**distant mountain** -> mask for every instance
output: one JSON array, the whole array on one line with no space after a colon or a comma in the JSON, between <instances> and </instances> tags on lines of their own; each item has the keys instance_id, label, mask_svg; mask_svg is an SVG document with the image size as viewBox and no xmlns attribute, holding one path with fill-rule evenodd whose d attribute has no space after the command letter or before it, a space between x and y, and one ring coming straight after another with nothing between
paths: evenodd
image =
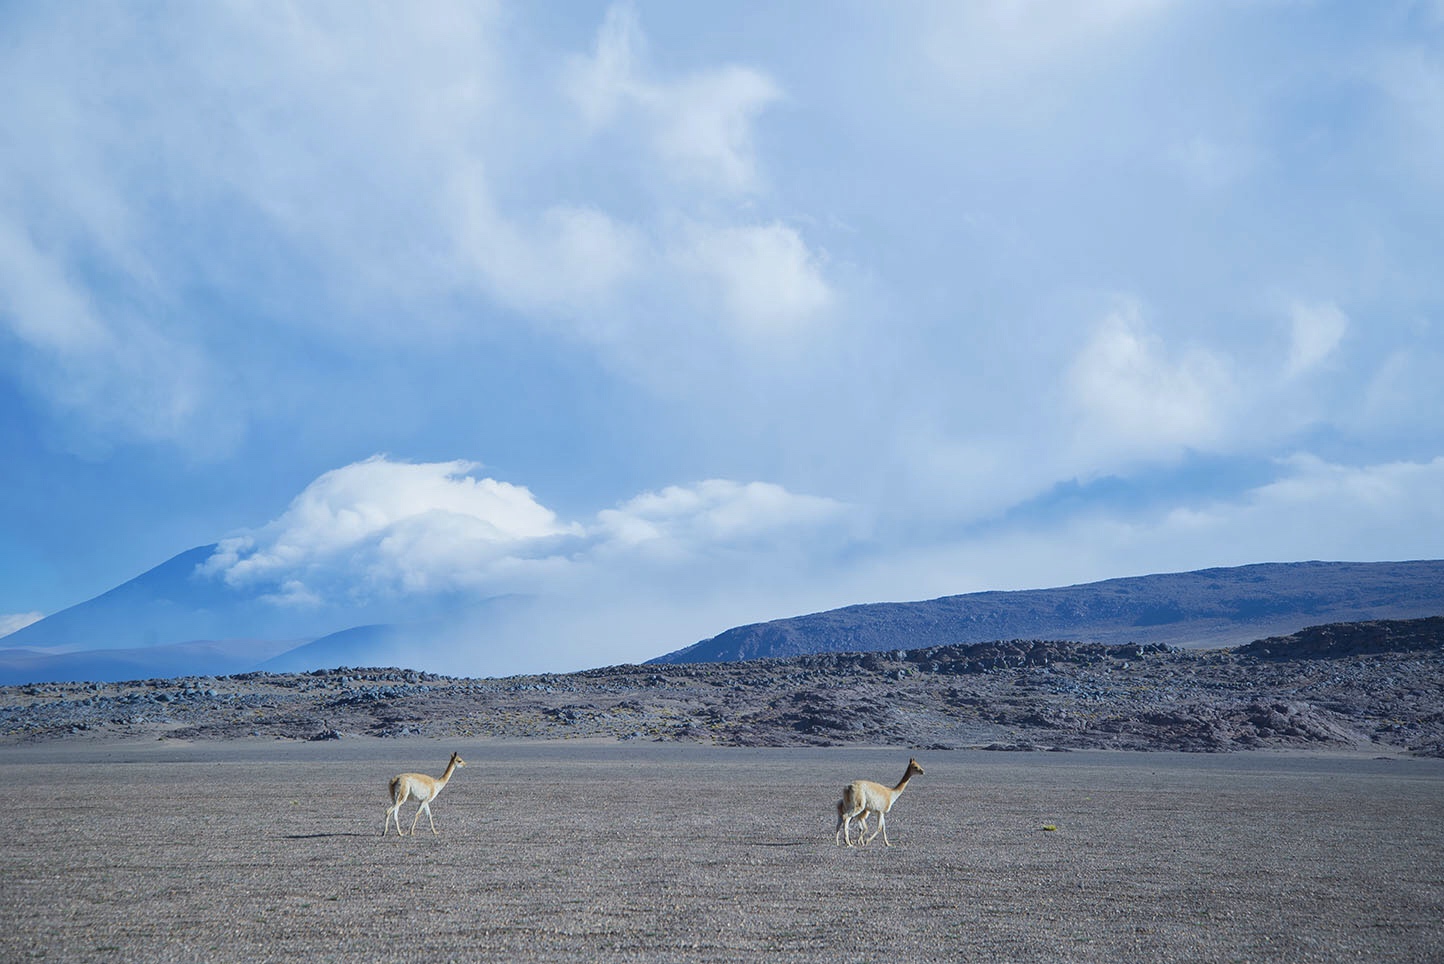
<instances>
[{"instance_id":1,"label":"distant mountain","mask_svg":"<svg viewBox=\"0 0 1444 964\"><path fill-rule=\"evenodd\" d=\"M1283 636L1320 623L1413 618L1444 614L1444 560L1372 563L1320 562L1265 564L1116 579L1061 588L1005 592L981 592L917 602L868 604L738 627L650 661L661 664L729 661L819 653L879 651L1014 639L1058 639L1104 643L1158 643L1183 647L1233 646L1270 636Z\"/></svg>"},{"instance_id":2,"label":"distant mountain","mask_svg":"<svg viewBox=\"0 0 1444 964\"><path fill-rule=\"evenodd\" d=\"M216 550L216 545L192 548L105 593L51 615L0 639L0 682L71 681L110 681L241 672L337 627L335 612L302 612L275 605L256 593L240 591L197 570Z\"/></svg>"},{"instance_id":3,"label":"distant mountain","mask_svg":"<svg viewBox=\"0 0 1444 964\"><path fill-rule=\"evenodd\" d=\"M68 652L135 649L197 641L246 638L307 639L336 628L333 613L309 613L275 605L256 594L235 590L223 581L198 574L198 567L215 552L215 544L191 549L101 595L51 615L0 639L0 647Z\"/></svg>"},{"instance_id":4,"label":"distant mountain","mask_svg":"<svg viewBox=\"0 0 1444 964\"><path fill-rule=\"evenodd\" d=\"M278 605L258 592L238 589L198 571L215 551L215 544L190 549L101 595L51 615L0 639L0 683L73 680L112 681L192 675L218 675L252 670L285 653L365 618L365 614L342 608L302 608ZM393 665L374 647L359 654ZM323 664L303 666L296 660L288 668L313 670ZM329 665L352 664L357 660L347 657Z\"/></svg>"}]
</instances>

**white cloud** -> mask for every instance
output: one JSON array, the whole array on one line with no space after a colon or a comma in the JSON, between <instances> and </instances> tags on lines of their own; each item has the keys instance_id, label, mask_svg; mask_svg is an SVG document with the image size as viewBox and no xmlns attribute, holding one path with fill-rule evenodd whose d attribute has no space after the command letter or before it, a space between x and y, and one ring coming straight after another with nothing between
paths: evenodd
<instances>
[{"instance_id":1,"label":"white cloud","mask_svg":"<svg viewBox=\"0 0 1444 964\"><path fill-rule=\"evenodd\" d=\"M1278 478L1225 499L1181 499L1161 508L1081 507L1064 519L1038 525L1025 517L971 537L862 555L857 566L831 575L832 587L843 601L920 599L972 591L1046 588L1147 573L1189 571L1211 567L1308 560L1381 561L1439 558L1444 527L1444 459L1347 466L1302 454L1280 461Z\"/></svg>"},{"instance_id":2,"label":"white cloud","mask_svg":"<svg viewBox=\"0 0 1444 964\"><path fill-rule=\"evenodd\" d=\"M1086 449L1126 456L1171 457L1184 448L1208 446L1219 438L1224 427L1232 385L1229 365L1220 357L1198 346L1175 354L1146 326L1136 305L1127 305L1106 317L1070 367L1066 377L1081 434L1080 442Z\"/></svg>"},{"instance_id":3,"label":"white cloud","mask_svg":"<svg viewBox=\"0 0 1444 964\"><path fill-rule=\"evenodd\" d=\"M1325 302L1310 304L1295 303L1291 308L1291 344L1286 366L1286 376L1296 377L1315 369L1336 350L1348 329L1348 318L1334 303Z\"/></svg>"},{"instance_id":4,"label":"white cloud","mask_svg":"<svg viewBox=\"0 0 1444 964\"><path fill-rule=\"evenodd\" d=\"M624 282L643 267L646 245L639 231L592 207L557 205L544 210L529 223L507 218L497 211L481 171L471 171L468 176L457 178L454 188L455 205L451 215L460 260L480 286L500 302L548 316L573 319L578 331L599 339L604 332L596 320Z\"/></svg>"},{"instance_id":5,"label":"white cloud","mask_svg":"<svg viewBox=\"0 0 1444 964\"><path fill-rule=\"evenodd\" d=\"M761 185L750 134L755 116L780 95L770 79L756 71L739 67L731 67L689 78L673 88L660 90L650 101L657 118L656 142L658 151L675 176L692 179L738 193L757 191Z\"/></svg>"},{"instance_id":6,"label":"white cloud","mask_svg":"<svg viewBox=\"0 0 1444 964\"><path fill-rule=\"evenodd\" d=\"M1365 557L1376 557L1380 546L1394 541L1410 527L1419 527L1419 535L1403 542L1434 541L1444 528L1444 501L1436 496L1444 489L1444 456L1425 462L1400 461L1372 465L1354 466L1331 463L1310 454L1300 454L1283 461L1291 473L1254 491L1247 510L1258 515L1292 514L1300 535L1317 526L1334 538L1343 533L1349 539L1375 543L1375 548L1363 550Z\"/></svg>"},{"instance_id":7,"label":"white cloud","mask_svg":"<svg viewBox=\"0 0 1444 964\"><path fill-rule=\"evenodd\" d=\"M1177 567L1192 569L1207 565L1230 565L1264 561L1331 560L1371 561L1437 558L1440 551L1438 533L1444 530L1444 505L1436 496L1444 487L1444 457L1425 462L1402 461L1357 466L1332 463L1305 452L1280 461L1280 478L1241 494L1238 498L1176 508L1154 524L1134 523L1120 542L1132 552L1156 558L1164 552L1178 560Z\"/></svg>"},{"instance_id":8,"label":"white cloud","mask_svg":"<svg viewBox=\"0 0 1444 964\"><path fill-rule=\"evenodd\" d=\"M714 548L751 546L794 536L802 529L844 525L845 506L830 499L794 494L775 484L756 482L744 484L714 478L691 487L671 486L635 497L614 510L604 510L598 514L597 531L607 552L639 548L651 554L675 556L706 552Z\"/></svg>"},{"instance_id":9,"label":"white cloud","mask_svg":"<svg viewBox=\"0 0 1444 964\"><path fill-rule=\"evenodd\" d=\"M61 357L108 349L110 341L109 333L95 316L91 300L82 288L66 278L64 268L54 256L41 251L7 212L0 211L0 323L24 343L45 354Z\"/></svg>"},{"instance_id":10,"label":"white cloud","mask_svg":"<svg viewBox=\"0 0 1444 964\"><path fill-rule=\"evenodd\" d=\"M1080 63L1099 63L1099 52L1131 36L1132 32L1170 5L1170 0L1114 0L1062 5L1044 0L981 0L965 4L943 3L929 5L919 36L926 59L963 94L981 99L998 96L1002 89Z\"/></svg>"},{"instance_id":11,"label":"white cloud","mask_svg":"<svg viewBox=\"0 0 1444 964\"><path fill-rule=\"evenodd\" d=\"M821 257L796 230L748 211L745 227L726 209L762 190L755 121L782 94L766 73L734 64L688 66L661 77L645 62L645 38L629 4L610 9L591 55L569 63L567 91L598 138L580 136L546 73L522 73L507 41L510 22L494 4L439 0L414 10L303 5L278 16L247 6L178 6L154 18L83 6L74 16L24 17L16 57L0 62L0 86L13 94L0 118L0 137L16 147L0 156L0 333L15 336L15 369L33 372L26 389L99 442L172 441L192 450L232 446L277 395L300 390L249 348L297 337L370 363L379 351L432 351L464 339L471 325L521 324L578 337L635 377L683 302L689 327L743 339L794 328L832 304ZM645 163L616 167L630 183L615 193L591 171L636 156ZM695 342L678 336L678 356Z\"/></svg>"},{"instance_id":12,"label":"white cloud","mask_svg":"<svg viewBox=\"0 0 1444 964\"><path fill-rule=\"evenodd\" d=\"M111 304L102 312L85 285L71 281L61 260L36 248L0 211L0 333L8 329L20 348L8 354L18 378L44 397L61 420L81 416L70 442L84 450L107 449L116 437L167 440L193 431L200 417L204 399L217 377L207 357L186 339L167 329L164 319L146 318L130 307ZM197 452L222 441L228 431L227 418L209 419L210 437L197 440Z\"/></svg>"},{"instance_id":13,"label":"white cloud","mask_svg":"<svg viewBox=\"0 0 1444 964\"><path fill-rule=\"evenodd\" d=\"M671 486L598 513L592 526L562 522L524 487L474 475L477 466L469 462L403 463L377 456L324 474L303 491L280 517L256 531L225 540L199 571L237 588L259 589L272 603L307 605L455 592L485 596L513 591L565 598L596 593L601 585L632 595L642 594L631 577L662 562L673 585L683 584L721 557L745 559L744 571L832 545L851 536L858 527L841 504L828 499L795 494L771 483L709 480L690 487Z\"/></svg>"},{"instance_id":14,"label":"white cloud","mask_svg":"<svg viewBox=\"0 0 1444 964\"><path fill-rule=\"evenodd\" d=\"M1444 26L1436 15L1432 38L1427 30L1418 32L1418 42L1388 50L1376 65L1373 78L1379 89L1391 99L1397 121L1402 150L1397 154L1411 174L1438 188L1444 181L1444 125L1439 120L1444 114L1444 66L1439 55Z\"/></svg>"},{"instance_id":15,"label":"white cloud","mask_svg":"<svg viewBox=\"0 0 1444 964\"><path fill-rule=\"evenodd\" d=\"M299 579L283 580L274 592L261 593L260 598L278 607L302 609L311 609L323 606L327 602L320 594L310 589Z\"/></svg>"},{"instance_id":16,"label":"white cloud","mask_svg":"<svg viewBox=\"0 0 1444 964\"><path fill-rule=\"evenodd\" d=\"M702 279L707 287L715 289L724 308L724 315L735 331L751 339L794 332L826 311L834 296L822 274L819 256L813 253L794 229L779 223L758 226L709 228L691 224L673 257L683 269Z\"/></svg>"},{"instance_id":17,"label":"white cloud","mask_svg":"<svg viewBox=\"0 0 1444 964\"><path fill-rule=\"evenodd\" d=\"M28 613L0 614L0 639L36 622L43 618L45 614L38 612L26 612Z\"/></svg>"},{"instance_id":18,"label":"white cloud","mask_svg":"<svg viewBox=\"0 0 1444 964\"><path fill-rule=\"evenodd\" d=\"M1220 191L1231 188L1243 181L1257 168L1260 162L1257 149L1249 145L1221 140L1216 137L1199 133L1175 144L1166 151L1166 157L1180 172L1188 183L1205 190Z\"/></svg>"},{"instance_id":19,"label":"white cloud","mask_svg":"<svg viewBox=\"0 0 1444 964\"><path fill-rule=\"evenodd\" d=\"M610 6L590 56L572 58L564 77L564 89L593 134L612 126L644 145L666 179L697 189L687 200L712 207L711 201L759 193L763 183L752 138L756 117L783 95L770 76L739 64L687 72L675 77L656 77L648 69L645 38L636 10L629 2ZM710 214L705 222L669 210L662 215L655 245L658 255L637 269L657 289L678 283L681 294L693 298L692 314L705 323L721 322L728 334L752 343L793 333L825 313L835 298L822 269L826 258L809 246L797 229L780 222L740 225ZM642 243L625 244L588 245L591 250L628 251L639 258L645 253ZM639 332L645 324L613 318L608 335L627 328ZM594 336L600 324L594 315L586 325Z\"/></svg>"},{"instance_id":20,"label":"white cloud","mask_svg":"<svg viewBox=\"0 0 1444 964\"><path fill-rule=\"evenodd\" d=\"M596 38L592 56L572 58L562 81L567 93L590 127L600 129L613 121L624 102L644 95L635 78L639 61L645 48L645 40L635 8L629 3L615 3L608 10Z\"/></svg>"},{"instance_id":21,"label":"white cloud","mask_svg":"<svg viewBox=\"0 0 1444 964\"><path fill-rule=\"evenodd\" d=\"M395 16L385 8L293 7L279 15L246 5L174 5L145 15L84 3L57 15L6 16L7 55L0 59L0 88L8 92L0 135L0 219L0 327L18 336L20 349L10 355L36 396L99 442L179 441L191 451L225 444L252 401L227 374L245 353L211 354L232 329L250 329L247 344L267 341L278 315L299 326L344 327L349 337L393 328L386 311L348 312L344 304L433 293L448 264L431 233L446 170L473 148L493 79L486 42L489 4L434 3L420 16ZM275 290L277 278L299 270L307 290ZM328 311L307 311L288 304L328 300ZM416 311L408 336L429 316Z\"/></svg>"},{"instance_id":22,"label":"white cloud","mask_svg":"<svg viewBox=\"0 0 1444 964\"><path fill-rule=\"evenodd\" d=\"M558 537L580 535L579 527L562 524L523 487L469 475L477 466L468 462L400 463L379 456L325 473L302 492L281 516L255 533L225 540L201 570L234 586L282 585L281 599L316 600L337 590L363 597L374 592L443 591L483 585L497 560Z\"/></svg>"},{"instance_id":23,"label":"white cloud","mask_svg":"<svg viewBox=\"0 0 1444 964\"><path fill-rule=\"evenodd\" d=\"M590 57L573 59L565 81L566 90L586 122L594 129L616 123L628 107L639 114L653 149L672 179L695 182L725 193L751 193L761 186L751 137L754 118L782 95L773 81L760 71L735 65L691 73L677 80L650 79L642 62L646 43L634 8L627 2L610 7Z\"/></svg>"},{"instance_id":24,"label":"white cloud","mask_svg":"<svg viewBox=\"0 0 1444 964\"><path fill-rule=\"evenodd\" d=\"M1438 376L1444 369L1444 353L1427 344L1417 344L1390 353L1379 365L1365 385L1358 405L1342 416L1341 422L1352 431L1364 434L1402 435L1407 438L1426 437L1419 424L1420 414L1444 411L1444 380Z\"/></svg>"}]
</instances>

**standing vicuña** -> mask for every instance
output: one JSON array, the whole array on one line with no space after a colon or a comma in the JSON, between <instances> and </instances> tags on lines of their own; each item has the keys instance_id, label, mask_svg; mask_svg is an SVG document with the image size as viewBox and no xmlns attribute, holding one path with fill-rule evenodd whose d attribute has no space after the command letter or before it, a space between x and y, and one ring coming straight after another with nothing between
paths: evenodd
<instances>
[{"instance_id":1,"label":"standing vicu\u00f1a","mask_svg":"<svg viewBox=\"0 0 1444 964\"><path fill-rule=\"evenodd\" d=\"M391 779L389 786L392 805L387 809L383 832L383 836L388 832L391 819L395 817L398 835L403 835L400 826L399 808L410 798L420 802L411 830L413 837L421 812L426 812L433 834L437 835L429 805L450 780L456 768L466 766L465 762L458 753L454 752L444 773L439 779L418 773L403 773Z\"/></svg>"},{"instance_id":2,"label":"standing vicu\u00f1a","mask_svg":"<svg viewBox=\"0 0 1444 964\"><path fill-rule=\"evenodd\" d=\"M891 846L885 831L885 817L897 797L903 792L913 775L921 775L925 772L915 759L911 759L902 778L895 787L890 788L872 781L856 780L844 789L842 798L837 805L838 822L835 843L840 842L839 837L846 840L848 847L854 846L850 836L850 827L853 817L862 816L859 842L865 845L881 833L887 846ZM878 814L878 827L870 837L866 837L866 821L870 813Z\"/></svg>"}]
</instances>

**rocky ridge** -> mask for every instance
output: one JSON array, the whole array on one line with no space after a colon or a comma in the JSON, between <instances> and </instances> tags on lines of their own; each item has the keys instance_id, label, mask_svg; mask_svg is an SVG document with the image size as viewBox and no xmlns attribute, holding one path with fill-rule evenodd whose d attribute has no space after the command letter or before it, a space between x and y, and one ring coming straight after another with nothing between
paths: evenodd
<instances>
[{"instance_id":1,"label":"rocky ridge","mask_svg":"<svg viewBox=\"0 0 1444 964\"><path fill-rule=\"evenodd\" d=\"M263 673L106 683L58 683L0 687L0 743L55 739L318 739L413 736L512 740L588 738L701 742L738 746L903 745L928 748L983 747L1010 750L1096 748L1143 750L1345 749L1444 757L1444 617L1319 626L1229 650L1025 640L721 663L624 665L576 672L491 679L462 679L400 669L342 668L304 673Z\"/></svg>"}]
</instances>

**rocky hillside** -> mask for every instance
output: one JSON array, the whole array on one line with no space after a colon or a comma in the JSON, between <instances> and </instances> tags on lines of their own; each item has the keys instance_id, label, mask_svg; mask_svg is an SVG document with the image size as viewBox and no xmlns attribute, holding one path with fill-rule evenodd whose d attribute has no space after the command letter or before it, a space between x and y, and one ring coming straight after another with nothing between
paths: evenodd
<instances>
[{"instance_id":1,"label":"rocky hillside","mask_svg":"<svg viewBox=\"0 0 1444 964\"><path fill-rule=\"evenodd\" d=\"M1417 620L1324 626L1234 649L1188 650L1167 647L1027 640L710 664L619 666L576 673L475 680L393 669L339 669L301 674L249 673L236 676L104 683L0 687L0 741L247 738L325 739L419 735L447 739L636 739L759 746L862 744L940 748L1055 749L1086 748L1216 751L1262 748L1337 749L1444 756L1444 617Z\"/></svg>"},{"instance_id":2,"label":"rocky hillside","mask_svg":"<svg viewBox=\"0 0 1444 964\"><path fill-rule=\"evenodd\" d=\"M738 627L651 661L668 664L797 656L811 653L878 651L975 643L1001 639L1063 639L1110 644L1160 644L1185 647L1234 646L1324 623L1413 618L1444 614L1444 560L1388 563L1313 562L1257 565L1127 578L1054 589L973 593L919 602L870 604Z\"/></svg>"}]
</instances>

